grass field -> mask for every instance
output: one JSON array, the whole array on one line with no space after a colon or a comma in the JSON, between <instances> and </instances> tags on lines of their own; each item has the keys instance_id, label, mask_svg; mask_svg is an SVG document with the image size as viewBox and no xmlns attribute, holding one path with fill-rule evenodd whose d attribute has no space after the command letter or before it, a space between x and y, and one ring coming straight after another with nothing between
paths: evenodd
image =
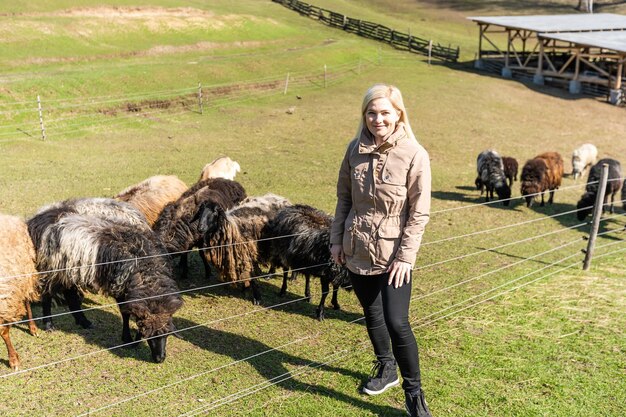
<instances>
[{"instance_id":1,"label":"grass field","mask_svg":"<svg viewBox=\"0 0 626 417\"><path fill-rule=\"evenodd\" d=\"M79 1L43 0L0 7L0 212L29 217L45 204L75 196L109 196L154 174L175 174L188 184L195 183L204 164L224 154L240 162L239 180L251 196L271 192L333 212L336 174L346 145L357 128L361 96L373 82L394 83L402 90L414 131L431 156L433 175L433 212L416 266L411 315L420 350L424 389L434 416L617 417L626 413L626 288L623 231L601 235L591 270L583 273L581 263L589 227L572 214L585 182L567 177L552 206L526 208L520 199L508 206L475 204L483 201L473 187L476 154L490 146L523 162L542 151L557 150L566 159L579 144L593 141L601 155L626 162L624 110L596 99L572 97L558 89L541 88L473 71L470 61L476 52L477 28L464 17L478 14L573 13L574 1L426 1L318 0L312 4L461 47L461 64L445 66L324 26L267 0L213 1L138 0ZM95 329L77 329L69 315L56 317L57 331L33 338L22 323L11 330L13 342L22 359L22 373L11 373L2 347L0 357L0 415L88 415L145 416L209 415L222 416L405 416L399 388L372 399L357 392L370 371L372 355L354 293L340 292L341 311L327 310L327 319L320 323L313 316L321 290L314 283L312 304L303 300L303 279L290 284L288 296L279 298L280 279L262 280L263 306L252 306L249 296L204 279L201 262L194 253L190 280L179 282L186 303L174 318L182 339L169 338L167 361L154 365L145 342L136 349L110 348L120 344L121 319L112 299L88 293L84 304ZM601 232L624 228L622 204L614 217L604 216ZM41 141L35 96L42 98L48 140ZM292 78L287 94L263 90L264 83L283 82L288 72ZM626 6L599 2L597 11L625 13ZM195 95L199 82L205 90L203 115L199 113ZM330 78L325 89L321 75L325 64ZM512 195L520 196L517 182Z\"/></svg>"}]
</instances>

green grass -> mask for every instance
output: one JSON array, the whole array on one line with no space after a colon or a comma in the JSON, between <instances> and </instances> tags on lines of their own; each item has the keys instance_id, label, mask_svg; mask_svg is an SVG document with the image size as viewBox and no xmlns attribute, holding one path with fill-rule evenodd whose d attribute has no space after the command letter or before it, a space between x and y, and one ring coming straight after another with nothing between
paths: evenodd
<instances>
[{"instance_id":1,"label":"green grass","mask_svg":"<svg viewBox=\"0 0 626 417\"><path fill-rule=\"evenodd\" d=\"M48 141L39 141L37 113L0 114L3 124L33 131L29 136L1 125L0 150L0 212L28 216L47 203L78 196L109 196L154 174L174 174L192 185L205 163L225 154L242 164L238 178L251 196L271 192L333 212L337 168L357 124L361 95L374 82L392 82L402 89L413 129L431 155L433 171L433 212L424 243L536 219L526 225L421 247L419 267L579 224L573 215L546 218L575 208L584 182L565 177L563 187L581 186L557 192L554 206L526 208L518 199L510 207L484 206L442 212L483 201L473 187L476 154L491 146L521 162L545 150L557 150L566 158L577 145L591 140L602 155L624 160L626 153L624 110L593 99L572 99L565 93L475 73L468 66L427 65L421 57L400 52L317 23L269 1L192 2L185 5L245 22L243 33L231 28L202 32L191 27L175 33L164 29L148 37L145 20L128 34L115 25L98 25L99 35L82 39L61 23L84 27L86 18L53 15L76 5L93 9L100 1L65 2L57 1L20 2L0 11L23 13L9 20L25 24L6 35L0 68L0 104L20 103L41 93L46 107ZM0 415L77 415L129 400L93 415L171 416L198 409L215 416L404 416L400 389L370 399L357 391L370 370L372 355L360 318L360 307L353 293L340 292L341 311L327 310L327 321L319 323L312 318L320 289L313 284L313 304L302 302L303 279L290 284L288 297L278 298L279 279L261 282L264 306L293 302L261 312L235 290L222 286L186 293L184 307L174 316L177 328L196 327L168 340L168 358L163 364L151 364L146 343L135 349L98 350L119 344L121 321L116 307L86 312L97 326L90 330L78 330L67 315L55 319L59 331L32 338L21 324L10 332L25 369L68 361L12 376L1 353ZM626 402L624 338L626 295L622 252L595 259L589 272L580 271L580 263L560 273L550 265L585 247L586 226L416 271L411 315L420 348L424 387L434 416L620 416ZM466 60L473 56L478 29L464 15L522 13L505 2L491 2L488 8L477 2L431 2L346 0L334 2L322 0L313 4L417 33L416 21L444 43L459 43ZM324 88L321 83L292 83L288 94L207 97L203 116L172 101L170 109L150 109L146 103L138 114L126 111L127 101L141 104L144 98L109 102L103 97L121 98L144 92L150 101L161 97L151 92L219 85L233 87L247 80L273 79L317 73L326 64L331 72L342 64L353 69ZM194 255L190 280L179 284L183 290L214 284L203 279L201 262ZM526 4L531 12L569 12L565 1ZM32 31L45 20L53 32L45 48L35 40ZM133 1L136 7L180 7L176 1ZM112 304L111 298L88 294L85 307ZM624 217L603 221L603 231L623 227ZM600 237L598 247L624 238L623 232ZM239 392L251 394L212 409L221 399ZM596 249L597 255L624 248L623 243ZM359 59L374 61L358 73L355 66ZM205 41L223 45L204 49L193 46ZM296 376L283 382L273 380L288 371ZM306 370L305 365L331 361L325 366ZM123 0L106 2L110 7L131 4ZM29 64L35 58L47 58L39 67ZM569 242L566 248L536 256ZM582 260L581 254L559 266ZM512 195L520 196L517 182Z\"/></svg>"}]
</instances>

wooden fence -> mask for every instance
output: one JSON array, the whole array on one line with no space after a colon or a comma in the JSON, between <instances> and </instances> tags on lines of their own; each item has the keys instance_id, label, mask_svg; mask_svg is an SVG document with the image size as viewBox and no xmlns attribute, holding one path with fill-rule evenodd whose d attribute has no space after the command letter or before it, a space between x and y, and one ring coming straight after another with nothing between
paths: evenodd
<instances>
[{"instance_id":1,"label":"wooden fence","mask_svg":"<svg viewBox=\"0 0 626 417\"><path fill-rule=\"evenodd\" d=\"M364 37L387 43L398 49L406 50L410 52L417 53L451 62L455 62L459 59L460 48L447 47L406 33L399 32L382 25L362 20L351 18L344 15L297 0L271 0L303 15L320 21L332 27L339 28L351 33Z\"/></svg>"}]
</instances>

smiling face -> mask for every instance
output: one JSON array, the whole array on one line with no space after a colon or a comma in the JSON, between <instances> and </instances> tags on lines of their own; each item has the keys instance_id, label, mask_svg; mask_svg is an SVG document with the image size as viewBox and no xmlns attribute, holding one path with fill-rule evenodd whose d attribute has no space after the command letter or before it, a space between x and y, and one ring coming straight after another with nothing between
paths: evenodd
<instances>
[{"instance_id":1,"label":"smiling face","mask_svg":"<svg viewBox=\"0 0 626 417\"><path fill-rule=\"evenodd\" d=\"M378 98L371 101L366 108L364 116L366 126L375 139L377 144L380 144L386 140L395 130L400 117L400 113L392 104L388 98Z\"/></svg>"}]
</instances>

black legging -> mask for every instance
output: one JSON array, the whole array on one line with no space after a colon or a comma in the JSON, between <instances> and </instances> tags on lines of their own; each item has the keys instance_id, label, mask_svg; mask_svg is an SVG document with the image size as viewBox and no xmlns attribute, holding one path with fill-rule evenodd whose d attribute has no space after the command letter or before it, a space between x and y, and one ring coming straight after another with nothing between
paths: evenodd
<instances>
[{"instance_id":1,"label":"black legging","mask_svg":"<svg viewBox=\"0 0 626 417\"><path fill-rule=\"evenodd\" d=\"M418 347L408 319L408 312L411 294L412 281L397 288L387 284L389 274L371 275L361 275L350 272L350 276L354 290L363 308L368 333L378 360L384 362L396 359L403 379L403 387L405 391L414 392L421 388Z\"/></svg>"}]
</instances>

